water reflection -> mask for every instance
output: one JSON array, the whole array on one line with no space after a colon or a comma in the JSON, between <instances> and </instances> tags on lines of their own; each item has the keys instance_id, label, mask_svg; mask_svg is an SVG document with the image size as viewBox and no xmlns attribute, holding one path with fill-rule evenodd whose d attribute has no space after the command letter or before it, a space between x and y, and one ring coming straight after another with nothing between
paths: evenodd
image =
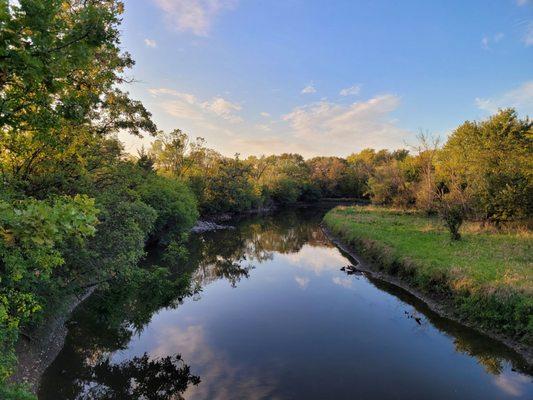
<instances>
[{"instance_id":1,"label":"water reflection","mask_svg":"<svg viewBox=\"0 0 533 400\"><path fill-rule=\"evenodd\" d=\"M363 398L526 398L533 394L533 387L528 368L519 357L502 345L435 314L403 290L361 274L341 271L349 262L348 256L332 246L318 226L323 212L315 210L294 210L273 216L249 218L240 222L236 230L212 232L191 239L188 262L182 264L168 255L151 254L150 263L171 265L174 274L137 285L123 285L96 293L77 309L71 321L65 347L46 373L40 388L39 399L104 399L119 398L173 399L352 398L357 395Z\"/></svg>"},{"instance_id":2,"label":"water reflection","mask_svg":"<svg viewBox=\"0 0 533 400\"><path fill-rule=\"evenodd\" d=\"M113 400L111 399L137 400L143 398L157 400L182 399L181 394L191 385L196 385L200 384L200 378L191 374L189 366L183 363L180 355L152 358L145 354L120 363L113 363L107 360L97 363L91 370L91 375L86 377L79 377L85 381L90 381L95 383L86 390L85 397L91 399Z\"/></svg>"}]
</instances>

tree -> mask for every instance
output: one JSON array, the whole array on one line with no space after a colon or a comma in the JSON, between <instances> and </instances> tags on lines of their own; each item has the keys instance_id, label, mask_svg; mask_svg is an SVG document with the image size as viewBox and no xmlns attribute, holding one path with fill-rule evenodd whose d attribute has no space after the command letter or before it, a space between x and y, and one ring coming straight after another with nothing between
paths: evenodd
<instances>
[{"instance_id":1,"label":"tree","mask_svg":"<svg viewBox=\"0 0 533 400\"><path fill-rule=\"evenodd\" d=\"M450 184L463 187L471 194L472 208L476 217L497 224L503 221L525 218L531 215L533 207L533 180L531 174L533 167L533 140L532 121L528 119L519 119L513 109L501 110L486 120L479 122L465 122L454 131L445 145L439 158L438 169L439 179L446 185Z\"/></svg>"},{"instance_id":2,"label":"tree","mask_svg":"<svg viewBox=\"0 0 533 400\"><path fill-rule=\"evenodd\" d=\"M348 183L348 176L347 163L344 159L337 157L316 157L307 161L310 171L310 180L320 188L323 196L336 197L346 195L351 195Z\"/></svg>"},{"instance_id":3,"label":"tree","mask_svg":"<svg viewBox=\"0 0 533 400\"><path fill-rule=\"evenodd\" d=\"M412 148L416 153L416 164L419 171L417 178L418 182L416 190L416 204L418 208L429 214L435 211L435 201L437 193L435 174L435 163L440 142L439 138L432 138L427 134L422 132L417 136L418 144Z\"/></svg>"},{"instance_id":4,"label":"tree","mask_svg":"<svg viewBox=\"0 0 533 400\"><path fill-rule=\"evenodd\" d=\"M128 53L120 53L118 27L123 7L121 2L113 0L90 1L40 0L22 0L18 4L5 1L0 5L1 24L0 75L0 173L4 182L12 182L32 194L32 181L42 175L57 174L77 177L84 166L84 155L90 147L98 146L98 139L123 129L137 135L143 132L155 133L156 129L150 118L150 113L138 102L131 100L128 94L117 89L116 85L126 82L123 72L134 64Z\"/></svg>"},{"instance_id":5,"label":"tree","mask_svg":"<svg viewBox=\"0 0 533 400\"><path fill-rule=\"evenodd\" d=\"M18 328L29 321L43 306L36 289L49 284L54 270L66 263L60 248L65 239L78 240L94 235L95 231L97 209L94 206L94 201L84 196L77 196L73 198L61 197L45 202L32 199L10 202L0 201L0 349L0 385L10 372L14 361L13 345L18 336Z\"/></svg>"}]
</instances>

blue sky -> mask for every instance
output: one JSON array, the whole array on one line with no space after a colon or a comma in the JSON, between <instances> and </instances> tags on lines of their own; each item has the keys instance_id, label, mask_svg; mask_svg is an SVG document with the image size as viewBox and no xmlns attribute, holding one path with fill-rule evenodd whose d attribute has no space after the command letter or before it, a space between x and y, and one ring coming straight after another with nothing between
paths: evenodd
<instances>
[{"instance_id":1,"label":"blue sky","mask_svg":"<svg viewBox=\"0 0 533 400\"><path fill-rule=\"evenodd\" d=\"M162 130L180 128L194 137L202 135L210 146L226 155L298 152L308 157L320 154L345 156L366 147L395 149L414 142L414 136L421 130L444 137L464 120L484 118L500 107L514 106L522 116L533 116L533 5L531 0L434 1L334 0L125 0L122 46L132 54L137 64L129 74L137 80L127 87L133 97L143 101ZM121 135L129 152L151 139L139 140Z\"/></svg>"}]
</instances>

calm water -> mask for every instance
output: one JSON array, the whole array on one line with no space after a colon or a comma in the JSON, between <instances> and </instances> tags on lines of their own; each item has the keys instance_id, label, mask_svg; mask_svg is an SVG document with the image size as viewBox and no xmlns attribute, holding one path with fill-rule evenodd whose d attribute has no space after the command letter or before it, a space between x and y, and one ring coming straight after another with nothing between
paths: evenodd
<instances>
[{"instance_id":1,"label":"calm water","mask_svg":"<svg viewBox=\"0 0 533 400\"><path fill-rule=\"evenodd\" d=\"M69 332L64 349L46 372L40 388L39 399L321 399L495 399L516 398L533 399L533 381L521 359L503 346L464 327L435 315L405 292L359 273L350 275L340 270L351 261L326 239L318 226L324 210L297 210L240 222L235 230L208 233L191 239L189 265L175 268L179 276L190 273L196 290L186 290L181 286L150 284L141 289L122 287L96 293L78 308L69 324ZM153 254L150 263L173 263L172 257Z\"/></svg>"}]
</instances>

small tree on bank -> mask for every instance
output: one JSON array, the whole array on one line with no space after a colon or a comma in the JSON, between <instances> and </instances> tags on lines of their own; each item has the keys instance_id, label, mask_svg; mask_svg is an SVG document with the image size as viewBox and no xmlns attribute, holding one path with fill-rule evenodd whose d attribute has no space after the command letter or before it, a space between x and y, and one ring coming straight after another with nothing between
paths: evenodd
<instances>
[{"instance_id":1,"label":"small tree on bank","mask_svg":"<svg viewBox=\"0 0 533 400\"><path fill-rule=\"evenodd\" d=\"M456 180L452 180L449 185L440 187L437 192L437 208L439 215L450 232L451 238L454 241L462 239L459 230L468 215L470 207L470 200L468 192L462 185L458 184Z\"/></svg>"}]
</instances>

